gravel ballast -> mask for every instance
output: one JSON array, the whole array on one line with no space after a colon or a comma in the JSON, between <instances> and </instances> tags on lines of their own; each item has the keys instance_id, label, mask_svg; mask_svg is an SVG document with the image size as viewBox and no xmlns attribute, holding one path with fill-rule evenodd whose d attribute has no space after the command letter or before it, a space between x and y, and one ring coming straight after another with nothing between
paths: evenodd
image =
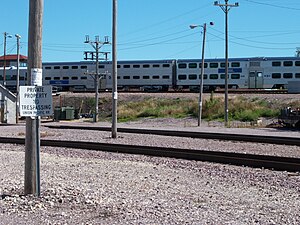
<instances>
[{"instance_id":1,"label":"gravel ballast","mask_svg":"<svg viewBox=\"0 0 300 225\"><path fill-rule=\"evenodd\" d=\"M268 170L175 159L121 154L74 149L47 147L41 147L41 197L23 196L24 182L24 145L1 144L0 148L1 156L0 178L1 182L0 191L0 224L296 224L300 224L300 174ZM205 149L223 151L249 152L280 155L292 157L300 157L300 147L294 146L231 142L175 137L163 137L155 135L146 135L118 133L118 139L111 139L109 132L62 130L52 129L41 127L41 137L50 139L95 141L109 143L113 143ZM25 137L25 126L1 126L1 136Z\"/></svg>"}]
</instances>

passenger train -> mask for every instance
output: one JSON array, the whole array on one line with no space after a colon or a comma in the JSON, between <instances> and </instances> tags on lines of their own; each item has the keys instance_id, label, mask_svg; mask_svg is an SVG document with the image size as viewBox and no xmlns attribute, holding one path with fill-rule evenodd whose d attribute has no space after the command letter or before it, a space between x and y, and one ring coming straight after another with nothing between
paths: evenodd
<instances>
[{"instance_id":1,"label":"passenger train","mask_svg":"<svg viewBox=\"0 0 300 225\"><path fill-rule=\"evenodd\" d=\"M193 91L199 88L201 76L201 60L195 59L171 59L169 60L151 60L119 61L117 65L118 70L117 75L117 80L118 88L127 91L133 90L154 91L183 90ZM230 58L228 62L228 87L231 89L286 89L290 82L300 81L300 57L254 57L252 58ZM94 91L95 79L95 62L88 61L76 62L43 63L43 85L51 85L61 91ZM203 87L205 91L212 91L218 88L224 88L225 78L225 59L206 59L204 66ZM110 90L112 87L112 61L99 62L99 71L102 90ZM6 86L12 90L16 89L16 80L17 74L16 67L6 67ZM26 67L20 67L20 85L25 85L27 75L27 71ZM0 69L0 83L3 84L3 68Z\"/></svg>"}]
</instances>

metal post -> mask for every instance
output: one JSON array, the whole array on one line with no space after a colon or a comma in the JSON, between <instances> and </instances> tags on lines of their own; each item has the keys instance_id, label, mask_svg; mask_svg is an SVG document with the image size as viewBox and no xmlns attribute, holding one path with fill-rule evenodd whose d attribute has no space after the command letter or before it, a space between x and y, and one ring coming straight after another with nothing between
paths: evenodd
<instances>
[{"instance_id":1,"label":"metal post","mask_svg":"<svg viewBox=\"0 0 300 225\"><path fill-rule=\"evenodd\" d=\"M96 69L95 73L96 71L95 84L95 109L94 122L98 122L99 106L98 107L99 103L99 74L98 69L99 71L99 40L96 40Z\"/></svg>"},{"instance_id":2,"label":"metal post","mask_svg":"<svg viewBox=\"0 0 300 225\"><path fill-rule=\"evenodd\" d=\"M19 109L18 105L19 101L19 92L20 78L19 80L20 76L19 72L20 56L20 40L21 36L17 34L15 35L17 39L17 76L16 93L16 123L20 122L19 121Z\"/></svg>"},{"instance_id":3,"label":"metal post","mask_svg":"<svg viewBox=\"0 0 300 225\"><path fill-rule=\"evenodd\" d=\"M225 101L224 99L225 103L224 102L225 108L224 112L225 114L224 118L225 122L225 127L228 127L228 112L229 114L228 105L228 13L231 7L238 7L239 5L238 3L232 4L228 4L228 0L225 0L225 4L219 4L218 0L214 2L215 7L216 6L220 6L223 11L224 11L225 15Z\"/></svg>"},{"instance_id":4,"label":"metal post","mask_svg":"<svg viewBox=\"0 0 300 225\"><path fill-rule=\"evenodd\" d=\"M200 85L199 92L199 100L198 117L198 126L201 126L202 110L203 102L202 104L203 94L203 86L204 68L204 58L205 48L206 30L206 23L204 23L203 28L203 35L202 52L202 56L201 73Z\"/></svg>"},{"instance_id":5,"label":"metal post","mask_svg":"<svg viewBox=\"0 0 300 225\"><path fill-rule=\"evenodd\" d=\"M117 48L116 50L117 44L117 0L113 0L113 19L112 38L112 86L112 138L116 138L117 136L117 100L118 96L117 89Z\"/></svg>"},{"instance_id":6,"label":"metal post","mask_svg":"<svg viewBox=\"0 0 300 225\"><path fill-rule=\"evenodd\" d=\"M4 32L4 49L3 64L3 86L6 86L6 45L7 37L12 37L7 35L9 34L6 32Z\"/></svg>"},{"instance_id":7,"label":"metal post","mask_svg":"<svg viewBox=\"0 0 300 225\"><path fill-rule=\"evenodd\" d=\"M35 194L36 196L40 196L40 167L39 169L40 161L39 157L40 143L40 137L39 130L40 122L39 117L32 118L27 116L26 121L26 127L25 150L25 171L24 190L25 194ZM29 5L29 17L28 52L28 70L27 81L29 85L33 82L31 75L31 69L34 68L42 68L42 27L43 8L44 2L43 0L30 0Z\"/></svg>"}]
</instances>

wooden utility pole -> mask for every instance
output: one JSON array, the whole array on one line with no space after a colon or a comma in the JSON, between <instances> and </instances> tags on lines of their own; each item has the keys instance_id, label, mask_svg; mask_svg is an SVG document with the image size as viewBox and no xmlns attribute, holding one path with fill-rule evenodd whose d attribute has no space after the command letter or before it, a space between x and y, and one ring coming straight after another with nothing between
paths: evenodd
<instances>
[{"instance_id":1,"label":"wooden utility pole","mask_svg":"<svg viewBox=\"0 0 300 225\"><path fill-rule=\"evenodd\" d=\"M40 122L38 117L30 118L32 117L26 117L26 128L25 151L25 181L24 190L25 194L34 194L38 196L40 195L40 189L39 152L40 141L39 126L39 122ZM28 66L27 85L36 85L37 79L31 75L33 74L32 69L42 69L42 26L43 10L44 0L29 0L29 23L28 46Z\"/></svg>"}]
</instances>

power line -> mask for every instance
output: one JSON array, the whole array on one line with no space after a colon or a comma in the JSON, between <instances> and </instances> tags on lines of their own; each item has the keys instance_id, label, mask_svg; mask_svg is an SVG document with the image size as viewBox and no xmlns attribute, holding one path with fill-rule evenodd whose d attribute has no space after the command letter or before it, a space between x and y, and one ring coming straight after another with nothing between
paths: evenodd
<instances>
[{"instance_id":1,"label":"power line","mask_svg":"<svg viewBox=\"0 0 300 225\"><path fill-rule=\"evenodd\" d=\"M293 10L300 11L300 8L289 7L281 5L277 5L264 2L264 3L256 1L250 0L243 0L245 1L257 4L268 6L274 7L278 8L283 9Z\"/></svg>"}]
</instances>

